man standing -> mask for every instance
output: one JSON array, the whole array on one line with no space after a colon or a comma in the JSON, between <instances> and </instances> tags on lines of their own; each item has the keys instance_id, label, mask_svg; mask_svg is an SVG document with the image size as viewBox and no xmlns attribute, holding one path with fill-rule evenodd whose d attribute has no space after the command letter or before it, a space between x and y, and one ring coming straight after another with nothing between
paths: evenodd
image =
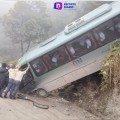
<instances>
[{"instance_id":1,"label":"man standing","mask_svg":"<svg viewBox=\"0 0 120 120\"><path fill-rule=\"evenodd\" d=\"M13 83L13 87L11 88L12 92L11 94L12 94L11 98L14 99L16 98L17 91L18 91L21 81L23 77L26 73L30 67L30 65L27 65L29 66L25 69L27 70L24 70L24 71L20 69L21 67L21 65L18 65L16 71L15 79Z\"/></svg>"},{"instance_id":2,"label":"man standing","mask_svg":"<svg viewBox=\"0 0 120 120\"><path fill-rule=\"evenodd\" d=\"M12 88L15 77L16 73L15 65L14 64L10 64L9 67L11 68L7 71L9 71L9 82L7 86L5 91L4 92L4 98L8 98L7 97L8 92L10 92L10 99L12 95L11 91L12 92L11 88Z\"/></svg>"},{"instance_id":3,"label":"man standing","mask_svg":"<svg viewBox=\"0 0 120 120\"><path fill-rule=\"evenodd\" d=\"M9 74L7 69L6 68L7 64L6 66L6 63L2 63L2 66L0 68L0 97L2 97L2 94L4 90L8 84L9 80Z\"/></svg>"}]
</instances>

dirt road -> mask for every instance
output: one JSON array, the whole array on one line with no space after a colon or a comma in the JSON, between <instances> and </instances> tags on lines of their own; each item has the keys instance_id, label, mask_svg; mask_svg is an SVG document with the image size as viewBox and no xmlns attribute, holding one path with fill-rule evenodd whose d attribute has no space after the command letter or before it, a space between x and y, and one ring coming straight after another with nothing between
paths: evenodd
<instances>
[{"instance_id":1,"label":"dirt road","mask_svg":"<svg viewBox=\"0 0 120 120\"><path fill-rule=\"evenodd\" d=\"M65 101L65 100L60 98L56 98L50 97L45 99L41 98L38 98L34 96L27 96L30 98L42 104L46 104L49 105L50 108L48 109L41 109L33 106L31 102L19 99L13 100L6 98L8 99L2 98L0 98L0 116L1 120L100 120L100 119L86 111L84 111L84 110L69 102Z\"/></svg>"}]
</instances>

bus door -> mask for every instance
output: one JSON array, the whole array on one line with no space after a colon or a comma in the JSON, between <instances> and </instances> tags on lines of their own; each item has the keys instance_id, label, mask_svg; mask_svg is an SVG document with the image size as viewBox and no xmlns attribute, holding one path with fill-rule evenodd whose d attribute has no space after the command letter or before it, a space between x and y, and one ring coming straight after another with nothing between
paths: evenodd
<instances>
[{"instance_id":1,"label":"bus door","mask_svg":"<svg viewBox=\"0 0 120 120\"><path fill-rule=\"evenodd\" d=\"M24 92L31 91L35 86L35 81L33 80L33 76L30 70L26 71L28 72L23 76L23 78L21 82L21 86L20 84L19 90Z\"/></svg>"}]
</instances>

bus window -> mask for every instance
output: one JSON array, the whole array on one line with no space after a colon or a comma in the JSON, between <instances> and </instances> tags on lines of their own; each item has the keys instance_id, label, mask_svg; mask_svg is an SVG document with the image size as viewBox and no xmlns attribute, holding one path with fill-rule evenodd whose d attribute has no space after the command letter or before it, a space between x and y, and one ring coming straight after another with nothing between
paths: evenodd
<instances>
[{"instance_id":1,"label":"bus window","mask_svg":"<svg viewBox=\"0 0 120 120\"><path fill-rule=\"evenodd\" d=\"M93 33L97 41L97 42L100 46L106 43L108 43L116 39L116 34L114 24L112 21L113 20L110 20L106 22L99 26L93 30Z\"/></svg>"},{"instance_id":2,"label":"bus window","mask_svg":"<svg viewBox=\"0 0 120 120\"><path fill-rule=\"evenodd\" d=\"M46 72L47 72L47 68L40 58L39 58L35 60L30 63L33 69L33 70L37 76L39 76Z\"/></svg>"},{"instance_id":3,"label":"bus window","mask_svg":"<svg viewBox=\"0 0 120 120\"><path fill-rule=\"evenodd\" d=\"M118 16L114 19L113 18L115 29L116 35L116 39L120 38L120 15Z\"/></svg>"},{"instance_id":4,"label":"bus window","mask_svg":"<svg viewBox=\"0 0 120 120\"><path fill-rule=\"evenodd\" d=\"M57 48L57 49L52 51L46 55L44 56L43 57L44 60L47 65L48 65L49 69L52 69L64 64L70 61L69 54L68 56L67 52L64 47L59 47L61 48Z\"/></svg>"},{"instance_id":5,"label":"bus window","mask_svg":"<svg viewBox=\"0 0 120 120\"><path fill-rule=\"evenodd\" d=\"M92 50L92 48L93 50L95 46L93 42L93 38L89 35L91 34L87 34L83 36L77 38L71 42L67 44L67 47L70 52L71 55L75 58L75 57L79 57L81 55L85 54L87 52Z\"/></svg>"}]
</instances>

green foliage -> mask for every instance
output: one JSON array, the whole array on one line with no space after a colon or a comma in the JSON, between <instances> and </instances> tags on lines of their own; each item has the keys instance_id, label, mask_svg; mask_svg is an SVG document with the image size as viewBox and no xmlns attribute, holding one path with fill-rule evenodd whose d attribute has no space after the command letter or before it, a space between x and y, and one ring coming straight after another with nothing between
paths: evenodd
<instances>
[{"instance_id":1,"label":"green foliage","mask_svg":"<svg viewBox=\"0 0 120 120\"><path fill-rule=\"evenodd\" d=\"M101 86L103 91L104 90L113 91L113 89L117 87L118 88L119 88L120 82L120 40L117 40L112 46L110 52L103 63L103 65L101 71L101 72L103 76L103 81Z\"/></svg>"},{"instance_id":2,"label":"green foliage","mask_svg":"<svg viewBox=\"0 0 120 120\"><path fill-rule=\"evenodd\" d=\"M38 42L42 41L47 38L48 33L50 28L50 22L49 18L46 13L46 10L45 3L44 3L40 1L32 1L34 2L29 1L25 2L26 1L19 1L15 4L14 8L9 11L3 18L3 24L5 28L5 33L16 43L21 43L21 45L22 53L28 50L29 47L31 42ZM26 48L24 51L24 47Z\"/></svg>"}]
</instances>

